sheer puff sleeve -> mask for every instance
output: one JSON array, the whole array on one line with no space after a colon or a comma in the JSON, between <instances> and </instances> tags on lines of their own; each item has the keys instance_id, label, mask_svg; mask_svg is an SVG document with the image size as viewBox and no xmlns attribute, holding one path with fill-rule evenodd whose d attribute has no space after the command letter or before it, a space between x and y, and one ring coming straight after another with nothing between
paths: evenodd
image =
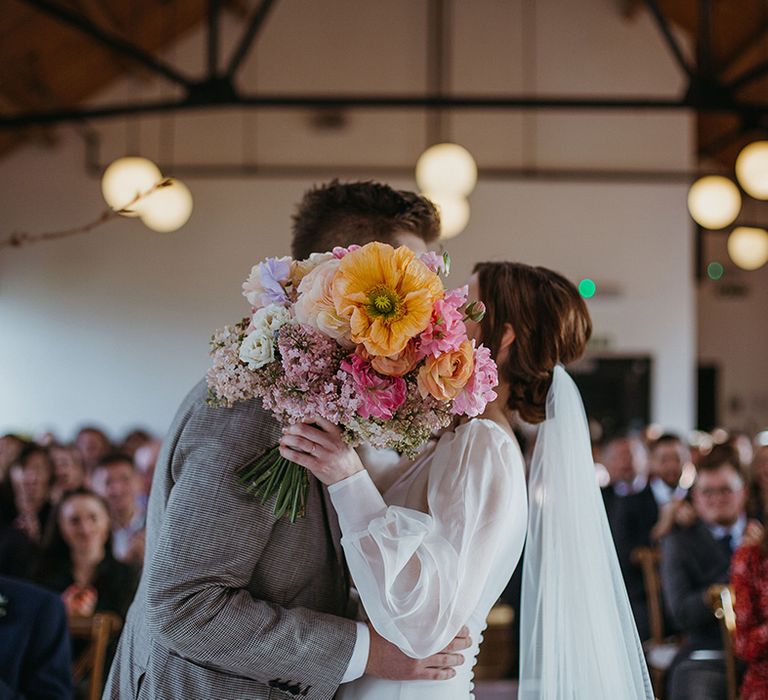
<instances>
[{"instance_id":1,"label":"sheer puff sleeve","mask_svg":"<svg viewBox=\"0 0 768 700\"><path fill-rule=\"evenodd\" d=\"M489 421L476 419L443 436L423 467L428 470L427 513L399 506L387 506L365 470L329 488L343 534L342 542L351 574L369 619L377 631L411 657L424 658L444 649L475 610L499 555L510 559L510 574L519 556L527 521L527 506L522 458L516 443L499 427ZM499 593L507 581L498 581Z\"/></svg>"}]
</instances>

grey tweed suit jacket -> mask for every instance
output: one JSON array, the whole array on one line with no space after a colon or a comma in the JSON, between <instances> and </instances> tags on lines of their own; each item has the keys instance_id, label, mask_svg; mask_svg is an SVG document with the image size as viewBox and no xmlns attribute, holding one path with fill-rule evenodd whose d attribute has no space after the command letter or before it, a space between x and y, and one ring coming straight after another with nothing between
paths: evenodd
<instances>
[{"instance_id":1,"label":"grey tweed suit jacket","mask_svg":"<svg viewBox=\"0 0 768 700\"><path fill-rule=\"evenodd\" d=\"M145 569L134 601L129 611L103 697L107 700L273 700L295 698L325 700L333 697L351 657L356 637L354 615L341 557L338 526L323 486L312 478L306 516L293 525L272 515L272 500L263 505L237 483L236 470L278 442L280 427L255 399L230 408L211 408L205 402L207 390L204 380L193 389L179 408L158 460L148 509Z\"/></svg>"}]
</instances>

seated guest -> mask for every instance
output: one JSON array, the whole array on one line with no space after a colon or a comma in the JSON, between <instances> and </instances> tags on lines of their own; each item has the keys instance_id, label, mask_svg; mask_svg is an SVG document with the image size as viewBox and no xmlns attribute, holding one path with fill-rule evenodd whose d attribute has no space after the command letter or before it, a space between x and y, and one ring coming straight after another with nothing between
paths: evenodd
<instances>
[{"instance_id":1,"label":"seated guest","mask_svg":"<svg viewBox=\"0 0 768 700\"><path fill-rule=\"evenodd\" d=\"M61 600L54 594L31 584L16 579L0 576L0 698L27 700L70 700L72 693L70 641L65 610Z\"/></svg>"},{"instance_id":2,"label":"seated guest","mask_svg":"<svg viewBox=\"0 0 768 700\"><path fill-rule=\"evenodd\" d=\"M740 696L741 700L763 700L768 697L768 535L761 527L755 526L745 534L743 545L736 551L732 561L732 580L736 618L735 643L735 653L748 664L743 681Z\"/></svg>"},{"instance_id":3,"label":"seated guest","mask_svg":"<svg viewBox=\"0 0 768 700\"><path fill-rule=\"evenodd\" d=\"M74 446L52 445L49 450L54 469L54 477L51 489L51 503L58 503L64 493L83 487L85 483L85 471L81 455Z\"/></svg>"},{"instance_id":4,"label":"seated guest","mask_svg":"<svg viewBox=\"0 0 768 700\"><path fill-rule=\"evenodd\" d=\"M669 433L663 435L652 444L649 457L649 484L645 491L648 504L648 512L656 519L648 535L650 544L657 543L672 530L675 525L687 526L692 524L697 516L688 498L688 487L682 484L683 469L687 453L682 441L677 435ZM653 502L648 498L648 494L652 494Z\"/></svg>"},{"instance_id":5,"label":"seated guest","mask_svg":"<svg viewBox=\"0 0 768 700\"><path fill-rule=\"evenodd\" d=\"M111 443L104 432L98 428L91 426L86 426L80 429L75 439L75 444L81 455L88 477L95 468L100 460L112 451Z\"/></svg>"},{"instance_id":6,"label":"seated guest","mask_svg":"<svg viewBox=\"0 0 768 700\"><path fill-rule=\"evenodd\" d=\"M16 463L11 466L10 475L15 513L14 525L23 532L32 542L40 543L46 530L51 512L50 493L53 476L53 466L47 449L31 443L23 450Z\"/></svg>"},{"instance_id":7,"label":"seated guest","mask_svg":"<svg viewBox=\"0 0 768 700\"><path fill-rule=\"evenodd\" d=\"M137 450L134 456L134 464L141 480L141 487L140 504L146 510L154 474L155 468L162 444L160 440L152 439Z\"/></svg>"},{"instance_id":8,"label":"seated guest","mask_svg":"<svg viewBox=\"0 0 768 700\"><path fill-rule=\"evenodd\" d=\"M93 474L92 481L93 489L103 497L108 505L112 526L112 552L117 560L141 566L143 562L144 546L145 511L140 505L141 481L132 461L128 456L116 454L102 459Z\"/></svg>"},{"instance_id":9,"label":"seated guest","mask_svg":"<svg viewBox=\"0 0 768 700\"><path fill-rule=\"evenodd\" d=\"M748 510L750 517L756 518L765 523L766 510L768 510L768 445L761 445L756 448L750 468L750 495L748 505Z\"/></svg>"},{"instance_id":10,"label":"seated guest","mask_svg":"<svg viewBox=\"0 0 768 700\"><path fill-rule=\"evenodd\" d=\"M135 429L126 434L118 449L119 453L134 458L136 451L141 447L149 442L152 438L150 434L146 431L141 429Z\"/></svg>"},{"instance_id":11,"label":"seated guest","mask_svg":"<svg viewBox=\"0 0 768 700\"><path fill-rule=\"evenodd\" d=\"M639 634L642 640L650 638L650 624L644 583L641 568L632 561L632 553L636 548L656 545L676 524L689 525L697 518L692 507L685 499L688 491L680 486L685 454L681 440L675 435L665 434L651 444L648 463L649 477L644 487L636 493L631 493L616 500L612 520L612 530L623 575ZM665 628L671 631L673 621L667 620Z\"/></svg>"},{"instance_id":12,"label":"seated guest","mask_svg":"<svg viewBox=\"0 0 768 700\"><path fill-rule=\"evenodd\" d=\"M4 481L10 468L17 460L26 444L21 438L13 434L7 434L0 437L0 483Z\"/></svg>"},{"instance_id":13,"label":"seated guest","mask_svg":"<svg viewBox=\"0 0 768 700\"><path fill-rule=\"evenodd\" d=\"M608 475L608 483L601 488L601 492L609 522L613 528L614 507L619 498L640 490L645 484L645 479L640 473L639 466L636 462L637 447L631 436L625 432L619 432L607 437L601 447L600 457Z\"/></svg>"},{"instance_id":14,"label":"seated guest","mask_svg":"<svg viewBox=\"0 0 768 700\"><path fill-rule=\"evenodd\" d=\"M721 633L709 601L708 590L711 585L728 583L732 553L741 542L747 523L745 510L746 492L743 478L732 453L728 451L715 450L701 462L693 489L693 505L699 520L687 528L677 528L662 541L661 578L665 602L674 621L687 638L669 673L669 700L719 700L726 697L726 680Z\"/></svg>"},{"instance_id":15,"label":"seated guest","mask_svg":"<svg viewBox=\"0 0 768 700\"><path fill-rule=\"evenodd\" d=\"M57 507L55 519L56 526L46 552L46 557L38 575L39 583L61 594L69 615L89 616L98 611L113 611L124 617L131 602L137 585L137 569L115 560L111 553L110 522L107 504L95 493L82 488L65 494Z\"/></svg>"},{"instance_id":16,"label":"seated guest","mask_svg":"<svg viewBox=\"0 0 768 700\"><path fill-rule=\"evenodd\" d=\"M14 521L3 520L0 524L0 576L7 576L22 579L28 579L33 577L38 565L41 554L41 549L39 544L30 540L28 536L16 526Z\"/></svg>"}]
</instances>

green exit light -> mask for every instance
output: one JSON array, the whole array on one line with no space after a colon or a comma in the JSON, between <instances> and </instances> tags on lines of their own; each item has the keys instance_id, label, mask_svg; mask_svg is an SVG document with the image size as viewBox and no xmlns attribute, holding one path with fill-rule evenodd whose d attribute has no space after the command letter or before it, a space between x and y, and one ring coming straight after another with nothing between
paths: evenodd
<instances>
[{"instance_id":1,"label":"green exit light","mask_svg":"<svg viewBox=\"0 0 768 700\"><path fill-rule=\"evenodd\" d=\"M710 279L715 280L721 279L724 273L724 268L722 264L718 262L711 262L707 267L707 273Z\"/></svg>"},{"instance_id":2,"label":"green exit light","mask_svg":"<svg viewBox=\"0 0 768 700\"><path fill-rule=\"evenodd\" d=\"M578 286L578 290L583 297L587 299L594 297L596 290L596 285L594 281L588 278L581 280Z\"/></svg>"}]
</instances>

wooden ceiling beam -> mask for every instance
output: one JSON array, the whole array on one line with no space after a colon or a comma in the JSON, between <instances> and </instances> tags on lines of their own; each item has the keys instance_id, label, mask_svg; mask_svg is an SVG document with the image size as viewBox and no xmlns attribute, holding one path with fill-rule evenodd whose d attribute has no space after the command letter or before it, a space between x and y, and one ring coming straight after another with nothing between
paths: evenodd
<instances>
[{"instance_id":1,"label":"wooden ceiling beam","mask_svg":"<svg viewBox=\"0 0 768 700\"><path fill-rule=\"evenodd\" d=\"M27 4L79 31L102 45L111 51L121 54L174 83L178 84L188 89L194 82L175 68L161 60L147 53L133 44L126 41L114 33L102 29L86 18L50 0L20 0Z\"/></svg>"}]
</instances>

